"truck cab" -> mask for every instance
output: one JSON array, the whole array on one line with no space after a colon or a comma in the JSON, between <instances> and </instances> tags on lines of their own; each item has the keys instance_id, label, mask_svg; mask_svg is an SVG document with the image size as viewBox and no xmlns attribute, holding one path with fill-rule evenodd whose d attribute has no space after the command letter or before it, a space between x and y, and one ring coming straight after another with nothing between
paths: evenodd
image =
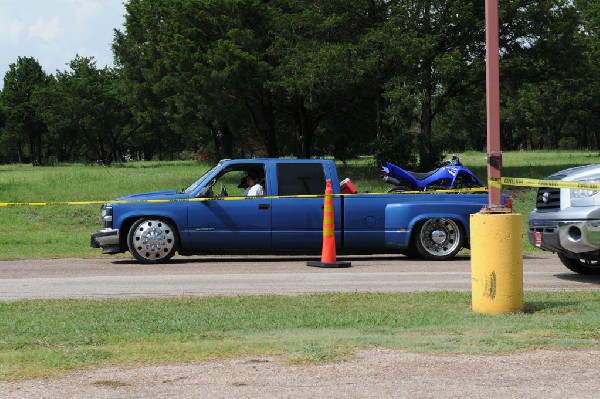
<instances>
[{"instance_id":1,"label":"truck cab","mask_svg":"<svg viewBox=\"0 0 600 399\"><path fill-rule=\"evenodd\" d=\"M163 262L169 260L176 251L183 255L237 251L250 252L267 252L282 248L289 250L313 250L320 247L322 238L323 194L326 179L332 179L335 194L340 194L340 189L334 162L329 160L261 159L225 159L219 163L182 191L165 191L137 194L118 198L102 207L103 229L93 234L91 238L91 247L102 248L104 254L115 254L129 250L138 261L145 263ZM243 179L249 174L257 176L263 188L263 196L244 197ZM341 198L336 199L335 218L341 222Z\"/></svg>"}]
</instances>

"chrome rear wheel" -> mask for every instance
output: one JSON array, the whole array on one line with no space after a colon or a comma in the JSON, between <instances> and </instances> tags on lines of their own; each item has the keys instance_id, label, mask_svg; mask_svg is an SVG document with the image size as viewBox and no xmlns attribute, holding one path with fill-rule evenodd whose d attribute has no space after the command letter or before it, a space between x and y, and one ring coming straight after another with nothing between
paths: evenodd
<instances>
[{"instance_id":1,"label":"chrome rear wheel","mask_svg":"<svg viewBox=\"0 0 600 399\"><path fill-rule=\"evenodd\" d=\"M465 237L462 227L459 223L451 219L441 218L432 218L420 223L416 228L414 238L414 245L421 256L427 259L436 260L445 260L454 257L462 248Z\"/></svg>"}]
</instances>

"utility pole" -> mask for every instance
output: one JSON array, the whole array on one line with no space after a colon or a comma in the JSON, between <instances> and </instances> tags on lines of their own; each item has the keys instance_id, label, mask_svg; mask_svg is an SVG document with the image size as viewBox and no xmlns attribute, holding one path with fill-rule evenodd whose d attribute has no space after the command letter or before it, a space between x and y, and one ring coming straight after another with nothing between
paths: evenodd
<instances>
[{"instance_id":1,"label":"utility pole","mask_svg":"<svg viewBox=\"0 0 600 399\"><path fill-rule=\"evenodd\" d=\"M491 179L501 179L502 155L500 141L500 107L499 84L499 9L498 0L486 0L485 9L486 43L486 80L487 126L487 157L488 163L487 170L488 174L489 206L490 210L497 208L502 208L501 198L502 196L502 190L498 180ZM498 181L498 185L493 183Z\"/></svg>"}]
</instances>

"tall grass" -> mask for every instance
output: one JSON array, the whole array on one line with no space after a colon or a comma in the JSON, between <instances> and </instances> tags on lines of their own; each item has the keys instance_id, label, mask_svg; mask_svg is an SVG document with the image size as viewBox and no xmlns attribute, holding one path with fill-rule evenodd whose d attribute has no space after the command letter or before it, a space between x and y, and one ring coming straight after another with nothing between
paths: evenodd
<instances>
[{"instance_id":1,"label":"tall grass","mask_svg":"<svg viewBox=\"0 0 600 399\"><path fill-rule=\"evenodd\" d=\"M154 190L179 189L187 186L212 166L189 161L172 162L139 162L106 166L73 164L48 167L34 167L27 165L0 165L0 202L103 201L107 201L123 195ZM89 236L100 227L98 205L53 205L41 207L37 206L0 207L0 259L72 257L90 257L99 256L99 250L89 248ZM509 152L504 154L503 175L513 177L541 178L567 167L600 162L599 153L587 151L535 151L531 152ZM338 164L340 178L350 177L360 191L381 192L390 187L380 179L379 165L375 165L373 157L361 157L356 160ZM505 191L513 197L516 210L523 214L525 225L528 214L534 206L535 189L517 189L506 187ZM462 162L484 180L487 173L485 154L476 152L461 153ZM523 247L528 251L532 249L526 242Z\"/></svg>"}]
</instances>

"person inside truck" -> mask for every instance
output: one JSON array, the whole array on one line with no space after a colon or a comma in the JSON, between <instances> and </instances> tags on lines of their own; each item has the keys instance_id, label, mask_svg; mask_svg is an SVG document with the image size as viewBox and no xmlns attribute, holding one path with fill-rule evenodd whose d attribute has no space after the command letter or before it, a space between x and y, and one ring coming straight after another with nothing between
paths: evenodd
<instances>
[{"instance_id":1,"label":"person inside truck","mask_svg":"<svg viewBox=\"0 0 600 399\"><path fill-rule=\"evenodd\" d=\"M262 186L259 182L259 178L253 174L248 174L244 179L244 184L246 188L242 196L264 196L264 190Z\"/></svg>"}]
</instances>

